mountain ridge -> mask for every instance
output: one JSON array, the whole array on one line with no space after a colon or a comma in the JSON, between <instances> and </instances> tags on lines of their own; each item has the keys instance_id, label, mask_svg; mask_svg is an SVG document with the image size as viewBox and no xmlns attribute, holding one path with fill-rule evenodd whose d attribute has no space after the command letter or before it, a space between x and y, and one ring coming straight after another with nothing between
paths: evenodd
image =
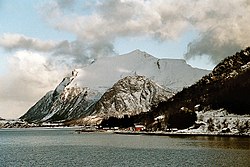
<instances>
[{"instance_id":1,"label":"mountain ridge","mask_svg":"<svg viewBox=\"0 0 250 167\"><path fill-rule=\"evenodd\" d=\"M111 88L113 84L117 82L121 79L130 76L145 76L158 84L165 89L175 92L193 83L209 72L210 71L196 69L187 64L182 60L158 59L144 52L137 50L124 55L113 57L107 57L99 59L81 69L77 69L63 79L61 83L52 91L48 93L22 116L21 119L29 121L62 121L87 116L91 113L89 109L96 103L107 90Z\"/></svg>"},{"instance_id":2,"label":"mountain ridge","mask_svg":"<svg viewBox=\"0 0 250 167\"><path fill-rule=\"evenodd\" d=\"M159 59L147 53L137 50L126 54L118 56L109 57L105 57L98 59L93 63L81 69L77 69L78 73L78 77L69 85L73 86L76 85L80 87L84 87L83 86L91 88L91 89L100 90L100 88L104 88L102 92L105 92L109 88L116 82L121 79L127 76L137 75L146 76L151 79L165 88L173 89L179 91L185 86L192 84L199 79L204 75L210 72L209 70L205 70L192 67L185 62L185 60L179 59ZM162 75L163 72L168 74ZM191 76L187 76L190 72ZM112 73L112 76L108 75ZM103 84L97 84L101 82ZM178 69L181 67L182 69ZM176 71L172 70L176 69ZM166 76L162 77L159 76Z\"/></svg>"}]
</instances>

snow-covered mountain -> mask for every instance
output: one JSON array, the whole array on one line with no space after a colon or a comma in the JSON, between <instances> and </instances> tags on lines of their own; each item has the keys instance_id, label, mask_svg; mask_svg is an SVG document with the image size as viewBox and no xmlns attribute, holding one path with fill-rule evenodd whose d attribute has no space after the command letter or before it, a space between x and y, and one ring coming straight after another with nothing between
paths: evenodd
<instances>
[{"instance_id":1,"label":"snow-covered mountain","mask_svg":"<svg viewBox=\"0 0 250 167\"><path fill-rule=\"evenodd\" d=\"M58 121L74 119L91 115L92 111L99 112L104 111L96 109L102 104L99 103L95 104L107 90L113 86L118 80L128 76L144 76L155 82L165 89L171 89L173 93L192 84L203 76L209 73L210 71L193 68L183 60L169 59L158 59L144 52L137 50L124 55L112 57L105 57L96 60L84 68L74 70L72 73L65 77L61 83L57 86L55 90L49 92L20 118L27 121ZM136 98L127 102L126 106L135 105L137 98L128 92L127 99ZM134 82L142 87L141 82L137 81ZM108 110L115 112L112 107ZM146 87L144 87L145 94L147 92ZM133 79L129 83L133 85ZM105 95L109 94L110 89ZM115 98L114 96L109 98ZM146 98L152 98L151 96ZM146 105L145 103L140 105Z\"/></svg>"},{"instance_id":2,"label":"snow-covered mountain","mask_svg":"<svg viewBox=\"0 0 250 167\"><path fill-rule=\"evenodd\" d=\"M109 57L104 57L92 62L92 64L81 69L78 69L78 75L69 86L72 87L76 85L80 87L88 87L91 89L100 91L105 92L109 88L116 82L121 79L127 76L133 76L137 75L144 76L154 81L165 88L169 88L175 90L182 90L182 88L191 85L202 77L211 71L194 68L187 64L185 60L179 59L158 59L147 53L139 50L132 51L133 52L119 56Z\"/></svg>"},{"instance_id":3,"label":"snow-covered mountain","mask_svg":"<svg viewBox=\"0 0 250 167\"><path fill-rule=\"evenodd\" d=\"M137 115L141 113L150 111L152 107L158 104L159 102L164 101L173 96L173 92L170 90L165 90L159 85L144 76L127 76L114 84L112 88L108 89L101 98L94 106L90 116L73 121L73 123L78 124L97 124L103 119L107 119L110 117L122 118L126 115L130 117L130 116Z\"/></svg>"},{"instance_id":4,"label":"snow-covered mountain","mask_svg":"<svg viewBox=\"0 0 250 167\"><path fill-rule=\"evenodd\" d=\"M143 76L129 76L120 80L111 88L106 92L104 94L98 102L96 103L94 111L92 114L93 115L97 114L98 116L107 117L113 116L114 117L118 117L125 115L136 115L142 112L146 112L150 110L152 105L156 105L161 101L167 100L168 98L173 96L173 92L170 90L166 90L151 80Z\"/></svg>"}]
</instances>

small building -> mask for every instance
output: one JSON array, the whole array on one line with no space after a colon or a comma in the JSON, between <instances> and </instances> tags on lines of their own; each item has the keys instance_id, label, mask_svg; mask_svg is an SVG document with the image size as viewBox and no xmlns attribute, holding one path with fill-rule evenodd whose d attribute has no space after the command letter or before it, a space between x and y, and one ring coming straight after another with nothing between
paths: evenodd
<instances>
[{"instance_id":1,"label":"small building","mask_svg":"<svg viewBox=\"0 0 250 167\"><path fill-rule=\"evenodd\" d=\"M135 125L135 131L144 131L146 128L144 125Z\"/></svg>"}]
</instances>

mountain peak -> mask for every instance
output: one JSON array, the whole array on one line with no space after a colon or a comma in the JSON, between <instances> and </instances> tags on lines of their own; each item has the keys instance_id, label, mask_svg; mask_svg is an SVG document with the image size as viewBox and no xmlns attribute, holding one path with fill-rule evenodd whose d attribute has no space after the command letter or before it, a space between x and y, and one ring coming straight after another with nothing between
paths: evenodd
<instances>
[{"instance_id":1,"label":"mountain peak","mask_svg":"<svg viewBox=\"0 0 250 167\"><path fill-rule=\"evenodd\" d=\"M133 99L132 95L142 95L140 99L135 96L135 100L141 99L145 101L145 105L150 103L142 97L149 98L148 94L155 95L151 93L155 91L154 87L157 87L156 90L160 90L163 88L176 91L192 84L203 76L208 73L208 71L195 69L188 65L179 61L168 59L158 59L145 52L138 50L120 56L108 57L104 57L97 60L93 63L89 65L73 71L63 79L61 83L57 86L55 90L50 92L46 95L29 110L26 115L22 117L23 119L34 120L54 120L76 118L79 116L88 115L94 105L105 92L111 88L113 84L118 82L117 86L124 90L122 87L128 87L127 91L138 90L140 92L128 94L129 97L131 94L131 99L127 97L127 105ZM149 79L160 85L150 87L153 85L147 80ZM119 108L119 100L114 100L118 103L112 103ZM134 100L130 106L137 105ZM146 76L147 79L139 76ZM144 86L149 84L149 88ZM146 90L139 90L142 88ZM115 90L120 90L116 88Z\"/></svg>"},{"instance_id":2,"label":"mountain peak","mask_svg":"<svg viewBox=\"0 0 250 167\"><path fill-rule=\"evenodd\" d=\"M73 81L77 76L78 72L74 69L71 73L72 74L68 74L61 82L56 88L55 91L58 95L59 94Z\"/></svg>"},{"instance_id":3,"label":"mountain peak","mask_svg":"<svg viewBox=\"0 0 250 167\"><path fill-rule=\"evenodd\" d=\"M111 117L123 118L125 115L130 116L136 115L138 114L147 112L151 110L151 107L157 104L162 101L164 101L171 97L173 94L171 91L163 89L163 88L153 81L146 77L137 75L138 76L128 76L120 80L114 84L111 88L106 91L100 99L95 105L94 109L90 117L88 117L85 119L80 118L79 121L87 120L91 118L95 118L105 119Z\"/></svg>"},{"instance_id":4,"label":"mountain peak","mask_svg":"<svg viewBox=\"0 0 250 167\"><path fill-rule=\"evenodd\" d=\"M126 54L120 56L141 56L145 58L157 58L144 51L142 51L138 49L135 50Z\"/></svg>"},{"instance_id":5,"label":"mountain peak","mask_svg":"<svg viewBox=\"0 0 250 167\"><path fill-rule=\"evenodd\" d=\"M137 49L131 52L128 53L131 54L133 53L136 54L144 53L146 52L139 50L141 49Z\"/></svg>"}]
</instances>

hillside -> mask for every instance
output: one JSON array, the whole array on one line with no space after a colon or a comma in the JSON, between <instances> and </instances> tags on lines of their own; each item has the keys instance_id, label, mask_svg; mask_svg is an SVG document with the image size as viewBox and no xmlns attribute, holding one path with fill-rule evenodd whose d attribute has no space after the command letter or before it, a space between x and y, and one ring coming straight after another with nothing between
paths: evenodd
<instances>
[{"instance_id":1,"label":"hillside","mask_svg":"<svg viewBox=\"0 0 250 167\"><path fill-rule=\"evenodd\" d=\"M201 111L208 112L213 110L224 109L227 113L240 114L250 114L250 100L249 96L250 90L250 49L249 47L236 54L225 59L218 64L211 73L205 76L200 80L193 85L184 89L168 100L164 102L159 103L158 107L153 111L161 114L165 114L165 121L164 126L171 124L175 127L186 128L193 123L189 123L183 126L175 125L173 124L178 124L182 118L185 120L186 116L180 113L185 113L188 115L187 113L192 113L196 110L197 111ZM182 117L178 120L176 120L179 114ZM185 112L181 109L185 108Z\"/></svg>"}]
</instances>

